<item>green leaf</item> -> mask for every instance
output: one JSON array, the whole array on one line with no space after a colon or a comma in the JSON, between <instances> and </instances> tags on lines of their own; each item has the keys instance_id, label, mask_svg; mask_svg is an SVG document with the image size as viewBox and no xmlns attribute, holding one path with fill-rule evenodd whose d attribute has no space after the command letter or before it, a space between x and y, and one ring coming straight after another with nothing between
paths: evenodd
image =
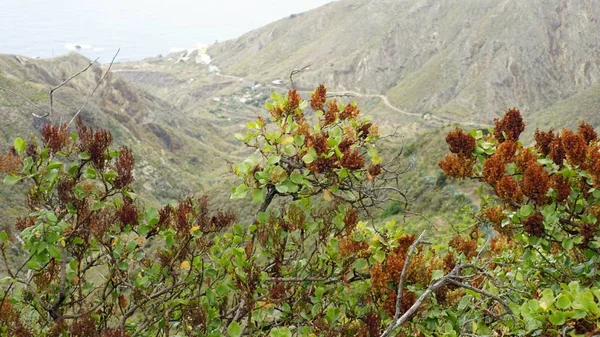
<instances>
[{"instance_id":1,"label":"green leaf","mask_svg":"<svg viewBox=\"0 0 600 337\"><path fill-rule=\"evenodd\" d=\"M240 199L244 198L249 190L249 187L244 184L242 184L233 189L231 197L233 199Z\"/></svg>"},{"instance_id":2,"label":"green leaf","mask_svg":"<svg viewBox=\"0 0 600 337\"><path fill-rule=\"evenodd\" d=\"M566 318L565 314L563 312L555 311L556 312L552 312L549 316L549 321L555 326L559 326L565 324Z\"/></svg>"},{"instance_id":3,"label":"green leaf","mask_svg":"<svg viewBox=\"0 0 600 337\"><path fill-rule=\"evenodd\" d=\"M434 270L432 273L432 281L435 280L437 280L443 277L444 275L444 271L442 270Z\"/></svg>"},{"instance_id":4,"label":"green leaf","mask_svg":"<svg viewBox=\"0 0 600 337\"><path fill-rule=\"evenodd\" d=\"M123 271L127 271L129 267L128 263L124 261L123 261L118 264L119 269Z\"/></svg>"},{"instance_id":5,"label":"green leaf","mask_svg":"<svg viewBox=\"0 0 600 337\"><path fill-rule=\"evenodd\" d=\"M284 102L284 98L281 93L277 92L272 92L271 97L272 100L276 103L282 103Z\"/></svg>"},{"instance_id":6,"label":"green leaf","mask_svg":"<svg viewBox=\"0 0 600 337\"><path fill-rule=\"evenodd\" d=\"M566 309L571 305L571 301L568 296L565 295L561 293L556 299L556 300L555 304L557 308L562 310Z\"/></svg>"},{"instance_id":7,"label":"green leaf","mask_svg":"<svg viewBox=\"0 0 600 337\"><path fill-rule=\"evenodd\" d=\"M527 204L525 205L523 205L519 210L519 216L522 218L526 218L533 214L534 209L531 205Z\"/></svg>"},{"instance_id":8,"label":"green leaf","mask_svg":"<svg viewBox=\"0 0 600 337\"><path fill-rule=\"evenodd\" d=\"M310 148L308 152L302 159L304 163L309 164L313 162L313 161L317 159L318 155L315 148Z\"/></svg>"},{"instance_id":9,"label":"green leaf","mask_svg":"<svg viewBox=\"0 0 600 337\"><path fill-rule=\"evenodd\" d=\"M562 241L562 247L566 250L571 250L573 247L574 239L572 238L567 238Z\"/></svg>"},{"instance_id":10,"label":"green leaf","mask_svg":"<svg viewBox=\"0 0 600 337\"><path fill-rule=\"evenodd\" d=\"M61 252L59 248L53 245L50 245L46 248L48 248L48 252L50 256L56 259L60 259L61 255Z\"/></svg>"},{"instance_id":11,"label":"green leaf","mask_svg":"<svg viewBox=\"0 0 600 337\"><path fill-rule=\"evenodd\" d=\"M298 184L302 184L304 181L304 176L301 174L297 172L293 172L290 176L290 179L293 183Z\"/></svg>"},{"instance_id":12,"label":"green leaf","mask_svg":"<svg viewBox=\"0 0 600 337\"><path fill-rule=\"evenodd\" d=\"M277 184L275 187L277 191L278 192L282 194L288 193L288 186L287 186L282 183L281 184Z\"/></svg>"},{"instance_id":13,"label":"green leaf","mask_svg":"<svg viewBox=\"0 0 600 337\"><path fill-rule=\"evenodd\" d=\"M159 214L156 208L152 207L148 207L145 211L143 215L143 219L147 221L149 225L154 225L158 223L159 219Z\"/></svg>"},{"instance_id":14,"label":"green leaf","mask_svg":"<svg viewBox=\"0 0 600 337\"><path fill-rule=\"evenodd\" d=\"M91 210L94 211L101 210L103 207L104 209L105 203L103 202L98 202L94 203L91 207Z\"/></svg>"},{"instance_id":15,"label":"green leaf","mask_svg":"<svg viewBox=\"0 0 600 337\"><path fill-rule=\"evenodd\" d=\"M382 263L385 259L385 253L381 250L377 250L377 251L373 256L373 257L377 262Z\"/></svg>"},{"instance_id":16,"label":"green leaf","mask_svg":"<svg viewBox=\"0 0 600 337\"><path fill-rule=\"evenodd\" d=\"M261 189L254 189L252 193L252 200L257 203L261 203L265 201L266 193L264 188L259 188Z\"/></svg>"},{"instance_id":17,"label":"green leaf","mask_svg":"<svg viewBox=\"0 0 600 337\"><path fill-rule=\"evenodd\" d=\"M242 331L240 324L234 321L230 323L227 329L229 337L238 337L241 335Z\"/></svg>"},{"instance_id":18,"label":"green leaf","mask_svg":"<svg viewBox=\"0 0 600 337\"><path fill-rule=\"evenodd\" d=\"M22 138L19 137L14 140L14 144L13 145L15 150L20 154L21 154L25 151L27 144Z\"/></svg>"},{"instance_id":19,"label":"green leaf","mask_svg":"<svg viewBox=\"0 0 600 337\"><path fill-rule=\"evenodd\" d=\"M116 172L112 171L108 171L103 174L104 179L108 181L112 181L119 175Z\"/></svg>"},{"instance_id":20,"label":"green leaf","mask_svg":"<svg viewBox=\"0 0 600 337\"><path fill-rule=\"evenodd\" d=\"M269 214L266 212L259 212L257 215L257 221L262 224L267 223L267 222L269 218Z\"/></svg>"},{"instance_id":21,"label":"green leaf","mask_svg":"<svg viewBox=\"0 0 600 337\"><path fill-rule=\"evenodd\" d=\"M95 169L91 167L88 167L84 173L83 176L88 179L96 179L97 175L97 173Z\"/></svg>"},{"instance_id":22,"label":"green leaf","mask_svg":"<svg viewBox=\"0 0 600 337\"><path fill-rule=\"evenodd\" d=\"M13 185L20 181L23 178L12 174L6 176L3 183L8 186Z\"/></svg>"},{"instance_id":23,"label":"green leaf","mask_svg":"<svg viewBox=\"0 0 600 337\"><path fill-rule=\"evenodd\" d=\"M48 164L47 168L48 170L62 168L62 167L64 164L63 163L58 161L53 160Z\"/></svg>"},{"instance_id":24,"label":"green leaf","mask_svg":"<svg viewBox=\"0 0 600 337\"><path fill-rule=\"evenodd\" d=\"M218 296L222 297L226 295L230 292L230 288L224 283L219 283L215 289Z\"/></svg>"},{"instance_id":25,"label":"green leaf","mask_svg":"<svg viewBox=\"0 0 600 337\"><path fill-rule=\"evenodd\" d=\"M361 270L364 268L368 267L368 262L367 260L363 258L360 258L355 261L354 262L352 265L353 268L360 271Z\"/></svg>"},{"instance_id":26,"label":"green leaf","mask_svg":"<svg viewBox=\"0 0 600 337\"><path fill-rule=\"evenodd\" d=\"M288 327L278 327L280 328L275 328L271 330L270 335L272 337L292 337L292 333Z\"/></svg>"},{"instance_id":27,"label":"green leaf","mask_svg":"<svg viewBox=\"0 0 600 337\"><path fill-rule=\"evenodd\" d=\"M89 160L91 158L89 154L86 152L82 152L79 154L79 158L82 160Z\"/></svg>"},{"instance_id":28,"label":"green leaf","mask_svg":"<svg viewBox=\"0 0 600 337\"><path fill-rule=\"evenodd\" d=\"M4 243L6 243L7 242L9 238L7 232L3 230L3 231L0 232L0 241Z\"/></svg>"},{"instance_id":29,"label":"green leaf","mask_svg":"<svg viewBox=\"0 0 600 337\"><path fill-rule=\"evenodd\" d=\"M281 157L279 156L271 156L267 161L267 165L273 165L278 164L281 159Z\"/></svg>"},{"instance_id":30,"label":"green leaf","mask_svg":"<svg viewBox=\"0 0 600 337\"><path fill-rule=\"evenodd\" d=\"M600 309L596 303L595 300L594 296L591 291L587 291L580 294L579 299L582 304L587 311L595 315L596 315L600 314Z\"/></svg>"}]
</instances>

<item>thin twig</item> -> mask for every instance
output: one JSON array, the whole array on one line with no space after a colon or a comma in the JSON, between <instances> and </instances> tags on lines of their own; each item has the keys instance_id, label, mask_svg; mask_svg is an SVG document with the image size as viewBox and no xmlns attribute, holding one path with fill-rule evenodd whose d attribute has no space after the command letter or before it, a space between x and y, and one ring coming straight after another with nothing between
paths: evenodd
<instances>
[{"instance_id":1,"label":"thin twig","mask_svg":"<svg viewBox=\"0 0 600 337\"><path fill-rule=\"evenodd\" d=\"M68 126L70 126L77 117L85 107L91 99L91 98L102 83L110 71L113 64L116 58L120 51L120 47L113 57L110 63L108 68L101 78L100 79L96 86L93 90L88 96L85 102L84 103L74 115L67 125Z\"/></svg>"},{"instance_id":2,"label":"thin twig","mask_svg":"<svg viewBox=\"0 0 600 337\"><path fill-rule=\"evenodd\" d=\"M37 118L43 118L49 115L49 111L38 105L25 96L19 93L5 87L0 86L0 90L3 90L20 97L28 103L34 106L38 109L44 112L44 115L39 115L35 113L32 112L32 115Z\"/></svg>"},{"instance_id":3,"label":"thin twig","mask_svg":"<svg viewBox=\"0 0 600 337\"><path fill-rule=\"evenodd\" d=\"M397 328L406 322L419 308L428 297L443 286L448 283L477 292L502 304L507 310L505 314L512 315L514 320L514 315L507 304L499 297L483 290L455 280L460 277L460 272L465 269L474 268L480 270L480 268L472 264L462 264L454 267L452 271L429 286L406 312L403 313L400 317L396 318L391 322L380 336L381 337L388 337Z\"/></svg>"},{"instance_id":4,"label":"thin twig","mask_svg":"<svg viewBox=\"0 0 600 337\"><path fill-rule=\"evenodd\" d=\"M50 107L50 111L48 113L45 117L50 116L53 112L53 93L58 89L65 85L73 79L88 70L94 63L98 61L99 58L97 58L93 61L90 61L90 62L85 68L74 74L68 78L58 85L52 88L49 92Z\"/></svg>"},{"instance_id":5,"label":"thin twig","mask_svg":"<svg viewBox=\"0 0 600 337\"><path fill-rule=\"evenodd\" d=\"M300 69L296 69L291 72L289 77L291 84L291 88L294 89L295 89L295 84L293 78L294 75L304 72L310 69L310 68L312 64L310 64Z\"/></svg>"},{"instance_id":6,"label":"thin twig","mask_svg":"<svg viewBox=\"0 0 600 337\"><path fill-rule=\"evenodd\" d=\"M396 308L393 321L397 321L400 316L401 312L401 308L402 294L407 271L412 256L416 248L421 242L425 235L426 231L423 231L416 241L413 242L408 251L404 265L402 271L400 280L398 286L396 301ZM392 328L391 324L386 331ZM384 330L384 334L386 333Z\"/></svg>"}]
</instances>

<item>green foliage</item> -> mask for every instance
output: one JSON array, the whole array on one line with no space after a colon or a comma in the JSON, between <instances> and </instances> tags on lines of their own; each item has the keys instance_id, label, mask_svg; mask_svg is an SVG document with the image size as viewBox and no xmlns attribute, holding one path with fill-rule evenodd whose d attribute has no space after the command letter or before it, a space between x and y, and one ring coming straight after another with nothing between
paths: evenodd
<instances>
[{"instance_id":1,"label":"green foliage","mask_svg":"<svg viewBox=\"0 0 600 337\"><path fill-rule=\"evenodd\" d=\"M112 135L104 129L95 131L80 123L73 134L64 126L45 125L39 145L16 138L12 150L2 155L4 185L27 186L28 213L19 217L15 232L8 227L0 232L0 251L9 275L0 279L0 336L184 336L355 336L562 335L576 336L598 332L600 316L600 290L596 281L599 259L597 234L600 154L595 133L584 125L577 135L563 131L558 140L582 148L578 153L565 145L565 160L557 163L555 151L544 155L543 138L538 138L538 149L529 149L516 141L522 129L514 110L498 123L492 137L476 131L469 135L457 130L446 138L454 154L446 157L439 165L452 176L476 178L490 187L481 188L482 211L473 215L479 226L465 226L467 212L455 216L451 235L427 242L425 233L411 236L394 220L376 225L361 216L370 206L383 206L373 194L389 187L376 145L377 125L360 118L357 105L326 100L326 87L320 86L311 97L312 116L298 94L292 89L286 96L275 94L266 105L272 118L249 122L246 134L235 135L256 153L232 168L241 182L231 191L234 198L249 198L260 205L249 223L237 223L233 214L220 210L212 211L208 197L189 197L159 208L142 206L132 188L134 160L129 148L111 149ZM8 263L8 253L16 251L24 257L16 269ZM386 212L391 215L402 208L392 201Z\"/></svg>"},{"instance_id":2,"label":"green foliage","mask_svg":"<svg viewBox=\"0 0 600 337\"><path fill-rule=\"evenodd\" d=\"M512 294L506 294L510 299L513 322L501 324L500 332L512 335L558 335L581 336L599 332L599 322L597 269L600 261L597 211L598 207L597 191L600 174L600 149L596 133L590 125L582 123L577 132L565 130L558 134L536 130L536 145L528 148L517 140L525 128L518 109L510 109L502 119L497 121L493 136L485 136L480 132L464 133L459 129L449 134L446 139L453 153L440 162L440 167L451 176L477 178L495 191L495 196L482 193L483 203L479 219L482 224L491 225L498 233L487 257L497 266L489 274L499 281L510 282ZM505 249L499 250L498 241Z\"/></svg>"}]
</instances>

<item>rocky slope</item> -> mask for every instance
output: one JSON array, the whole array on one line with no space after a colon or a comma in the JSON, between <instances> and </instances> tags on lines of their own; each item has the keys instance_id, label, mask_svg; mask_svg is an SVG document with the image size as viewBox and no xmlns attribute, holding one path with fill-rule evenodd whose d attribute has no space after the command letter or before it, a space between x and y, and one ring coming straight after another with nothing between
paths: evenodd
<instances>
[{"instance_id":1,"label":"rocky slope","mask_svg":"<svg viewBox=\"0 0 600 337\"><path fill-rule=\"evenodd\" d=\"M535 117L543 120L562 115L566 111L552 106L596 85L600 77L600 3L593 1L554 0L539 2L519 0L344 0L295 16L287 18L251 32L239 38L214 45L208 51L216 65L228 73L244 77L253 76L264 80L285 79L291 70L310 64L312 69L297 78L301 86L309 87L324 81L334 88L386 94L394 105L412 112L429 112L449 118L487 122L507 107L517 106L529 114L544 113Z\"/></svg>"},{"instance_id":2,"label":"rocky slope","mask_svg":"<svg viewBox=\"0 0 600 337\"><path fill-rule=\"evenodd\" d=\"M80 116L94 127L106 127L114 134L116 146L125 145L132 147L137 158L136 173L138 191L148 200L164 201L177 198L184 194L201 191L220 179L226 168L227 159L239 149L234 140L222 140L218 126L196 115L184 112L172 104L132 85L123 79L110 72ZM36 118L31 113L41 113L38 108L11 92L0 90L0 114L3 118L0 128L0 139L3 144L10 144L15 136L37 135L45 122L68 122L83 103L100 79L104 70L98 65L93 65L90 69L62 87L54 95L54 114L46 118ZM48 89L58 84L87 65L90 61L76 53L67 56L46 60L35 60L17 56L0 56L0 86L22 94L39 106L48 107Z\"/></svg>"}]
</instances>

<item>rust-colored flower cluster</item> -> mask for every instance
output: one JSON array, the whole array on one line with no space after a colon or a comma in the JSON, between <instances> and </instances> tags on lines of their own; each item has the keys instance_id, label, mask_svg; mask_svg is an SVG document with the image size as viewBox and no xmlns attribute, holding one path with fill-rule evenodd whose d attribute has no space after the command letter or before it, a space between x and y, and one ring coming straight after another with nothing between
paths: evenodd
<instances>
[{"instance_id":1,"label":"rust-colored flower cluster","mask_svg":"<svg viewBox=\"0 0 600 337\"><path fill-rule=\"evenodd\" d=\"M582 244L585 248L591 242L595 240L595 238L598 233L599 226L597 220L595 223L591 223L585 222L580 224L579 233L583 236L584 240Z\"/></svg>"},{"instance_id":2,"label":"rust-colored flower cluster","mask_svg":"<svg viewBox=\"0 0 600 337\"><path fill-rule=\"evenodd\" d=\"M4 153L0 153L0 173L14 173L20 170L22 165L22 161L20 157L16 155L15 150L11 150Z\"/></svg>"},{"instance_id":3,"label":"rust-colored flower cluster","mask_svg":"<svg viewBox=\"0 0 600 337\"><path fill-rule=\"evenodd\" d=\"M316 136L314 140L314 143L310 147L314 147L316 151L319 156L327 153L329 149L328 142L328 135L322 132Z\"/></svg>"},{"instance_id":4,"label":"rust-colored flower cluster","mask_svg":"<svg viewBox=\"0 0 600 337\"><path fill-rule=\"evenodd\" d=\"M336 122L337 118L338 118L339 112L337 101L335 99L330 101L329 100L327 111L325 112L323 125L325 126L330 125Z\"/></svg>"},{"instance_id":5,"label":"rust-colored flower cluster","mask_svg":"<svg viewBox=\"0 0 600 337\"><path fill-rule=\"evenodd\" d=\"M537 163L537 156L528 148L522 148L519 152L517 156L516 155L515 163L520 172L524 172L528 167Z\"/></svg>"},{"instance_id":6,"label":"rust-colored flower cluster","mask_svg":"<svg viewBox=\"0 0 600 337\"><path fill-rule=\"evenodd\" d=\"M505 169L506 163L501 155L496 153L488 158L484 163L482 173L483 180L492 185L496 184L504 175L506 170Z\"/></svg>"},{"instance_id":7,"label":"rust-colored flower cluster","mask_svg":"<svg viewBox=\"0 0 600 337\"><path fill-rule=\"evenodd\" d=\"M593 126L585 122L583 122L579 125L578 130L578 135L582 137L585 141L587 145L589 145L593 142L598 140L598 135Z\"/></svg>"},{"instance_id":8,"label":"rust-colored flower cluster","mask_svg":"<svg viewBox=\"0 0 600 337\"><path fill-rule=\"evenodd\" d=\"M363 168L365 160L363 156L359 153L358 149L351 150L349 149L344 152L344 153L340 161L340 165L345 168L352 170L357 170Z\"/></svg>"},{"instance_id":9,"label":"rust-colored flower cluster","mask_svg":"<svg viewBox=\"0 0 600 337\"><path fill-rule=\"evenodd\" d=\"M374 265L370 270L371 278L371 282L374 294L378 295L387 293L387 286L389 281L395 280L399 280L406 259L406 255L410 247L415 239L414 235L403 234L397 241L398 245L388 255L383 263ZM418 260L422 255L420 251L413 256L413 259L408 267L407 275L409 280L416 282L418 277L415 277L417 270L413 267L418 266L417 268L423 270L422 266L419 266Z\"/></svg>"},{"instance_id":10,"label":"rust-colored flower cluster","mask_svg":"<svg viewBox=\"0 0 600 337\"><path fill-rule=\"evenodd\" d=\"M565 201L569 196L571 192L571 185L569 179L556 174L551 176L551 187L557 191L556 201L561 202Z\"/></svg>"},{"instance_id":11,"label":"rust-colored flower cluster","mask_svg":"<svg viewBox=\"0 0 600 337\"><path fill-rule=\"evenodd\" d=\"M311 108L315 111L320 110L322 111L327 98L327 89L325 85L321 84L313 93L311 97Z\"/></svg>"},{"instance_id":12,"label":"rust-colored flower cluster","mask_svg":"<svg viewBox=\"0 0 600 337\"><path fill-rule=\"evenodd\" d=\"M18 217L15 224L15 229L19 230L17 231L22 231L27 228L32 227L35 223L34 218L27 216L29 217Z\"/></svg>"},{"instance_id":13,"label":"rust-colored flower cluster","mask_svg":"<svg viewBox=\"0 0 600 337\"><path fill-rule=\"evenodd\" d=\"M506 219L506 217L501 206L497 206L495 207L490 207L485 210L484 215L486 219L490 222L495 230L500 233L505 235L509 234L510 230L506 227L502 227L502 221Z\"/></svg>"},{"instance_id":14,"label":"rust-colored flower cluster","mask_svg":"<svg viewBox=\"0 0 600 337\"><path fill-rule=\"evenodd\" d=\"M540 205L544 203L545 197L549 189L550 185L550 180L549 175L540 164L537 163L528 167L523 174L520 186L523 194Z\"/></svg>"},{"instance_id":15,"label":"rust-colored flower cluster","mask_svg":"<svg viewBox=\"0 0 600 337\"><path fill-rule=\"evenodd\" d=\"M515 155L517 151L518 147L518 142L512 140L508 140L504 142L500 144L499 144L494 154L495 155L499 156L500 159L505 163L510 163L515 161Z\"/></svg>"},{"instance_id":16,"label":"rust-colored flower cluster","mask_svg":"<svg viewBox=\"0 0 600 337\"><path fill-rule=\"evenodd\" d=\"M346 213L344 217L344 229L347 235L350 235L354 230L359 222L357 209L352 208L346 209Z\"/></svg>"},{"instance_id":17,"label":"rust-colored flower cluster","mask_svg":"<svg viewBox=\"0 0 600 337\"><path fill-rule=\"evenodd\" d=\"M93 318L89 315L84 315L76 320L71 324L70 333L69 335L75 337L82 337L95 336L97 333L96 324Z\"/></svg>"},{"instance_id":18,"label":"rust-colored flower cluster","mask_svg":"<svg viewBox=\"0 0 600 337\"><path fill-rule=\"evenodd\" d=\"M527 233L533 236L539 237L543 236L544 232L543 217L541 214L536 212L525 220L523 223L523 230Z\"/></svg>"},{"instance_id":19,"label":"rust-colored flower cluster","mask_svg":"<svg viewBox=\"0 0 600 337\"><path fill-rule=\"evenodd\" d=\"M552 128L548 131L544 131L536 129L534 137L536 142L535 147L537 151L545 157L549 155L551 151L551 145L555 138L554 132Z\"/></svg>"},{"instance_id":20,"label":"rust-colored flower cluster","mask_svg":"<svg viewBox=\"0 0 600 337\"><path fill-rule=\"evenodd\" d=\"M564 129L561 133L561 137L562 145L565 150L567 159L570 164L579 166L583 167L586 161L587 147L587 143L585 139L580 135L576 134L570 130Z\"/></svg>"},{"instance_id":21,"label":"rust-colored flower cluster","mask_svg":"<svg viewBox=\"0 0 600 337\"><path fill-rule=\"evenodd\" d=\"M474 137L463 132L462 129L457 128L456 130L448 134L446 138L446 142L449 146L452 153L447 155L443 160L438 163L439 167L449 176L457 178L463 178L472 176L475 162L475 158L472 153L476 145L476 141Z\"/></svg>"},{"instance_id":22,"label":"rust-colored flower cluster","mask_svg":"<svg viewBox=\"0 0 600 337\"><path fill-rule=\"evenodd\" d=\"M368 243L361 241L356 241L350 237L346 236L340 240L340 245L339 247L340 251L340 255L345 258L356 255L362 257L369 247Z\"/></svg>"},{"instance_id":23,"label":"rust-colored flower cluster","mask_svg":"<svg viewBox=\"0 0 600 337\"><path fill-rule=\"evenodd\" d=\"M123 204L117 211L117 217L121 223L123 227L129 225L133 225L137 223L137 219L139 215L139 212L137 208L129 198L126 198Z\"/></svg>"},{"instance_id":24,"label":"rust-colored flower cluster","mask_svg":"<svg viewBox=\"0 0 600 337\"><path fill-rule=\"evenodd\" d=\"M472 176L475 162L475 158L463 158L456 154L447 154L444 159L439 162L438 165L448 176L456 178L464 178Z\"/></svg>"},{"instance_id":25,"label":"rust-colored flower cluster","mask_svg":"<svg viewBox=\"0 0 600 337\"><path fill-rule=\"evenodd\" d=\"M524 131L525 127L520 111L517 108L513 108L506 111L502 119L494 119L495 126L494 133L494 137L501 143L507 140L518 141L520 134Z\"/></svg>"},{"instance_id":26,"label":"rust-colored flower cluster","mask_svg":"<svg viewBox=\"0 0 600 337\"><path fill-rule=\"evenodd\" d=\"M344 109L340 114L339 117L341 120L352 119L356 119L360 113L360 111L357 106L356 103L352 102L346 105Z\"/></svg>"},{"instance_id":27,"label":"rust-colored flower cluster","mask_svg":"<svg viewBox=\"0 0 600 337\"><path fill-rule=\"evenodd\" d=\"M449 146L450 152L467 157L471 155L476 145L476 139L472 136L463 132L463 129L458 128L454 131L449 133L446 137L446 142Z\"/></svg>"},{"instance_id":28,"label":"rust-colored flower cluster","mask_svg":"<svg viewBox=\"0 0 600 337\"><path fill-rule=\"evenodd\" d=\"M0 331L6 332L6 336L23 337L32 337L34 336L30 329L24 326L21 322L21 314L15 310L12 304L10 304L10 299L5 297L1 304L0 311Z\"/></svg>"},{"instance_id":29,"label":"rust-colored flower cluster","mask_svg":"<svg viewBox=\"0 0 600 337\"><path fill-rule=\"evenodd\" d=\"M289 112L293 112L299 107L301 99L300 94L294 89L290 89L288 92L288 102Z\"/></svg>"},{"instance_id":30,"label":"rust-colored flower cluster","mask_svg":"<svg viewBox=\"0 0 600 337\"><path fill-rule=\"evenodd\" d=\"M392 288L386 296L385 303L384 301L383 308L389 317L393 317L396 311L397 291ZM402 293L400 308L402 313L406 312L406 311L412 307L416 300L416 296L414 292L404 289Z\"/></svg>"},{"instance_id":31,"label":"rust-colored flower cluster","mask_svg":"<svg viewBox=\"0 0 600 337\"><path fill-rule=\"evenodd\" d=\"M133 173L135 162L131 149L127 147L122 147L120 150L120 154L115 163L115 167L118 175L115 179L114 184L115 188L121 189L133 183L134 180Z\"/></svg>"},{"instance_id":32,"label":"rust-colored flower cluster","mask_svg":"<svg viewBox=\"0 0 600 337\"><path fill-rule=\"evenodd\" d=\"M60 151L69 143L70 139L68 132L67 124L63 123L62 125L53 125L49 123L43 126L41 133L42 138L45 146L50 149L51 153L56 153Z\"/></svg>"},{"instance_id":33,"label":"rust-colored flower cluster","mask_svg":"<svg viewBox=\"0 0 600 337\"><path fill-rule=\"evenodd\" d=\"M494 188L496 193L500 199L509 204L521 202L523 196L520 188L513 176L504 176L500 179L499 179Z\"/></svg>"},{"instance_id":34,"label":"rust-colored flower cluster","mask_svg":"<svg viewBox=\"0 0 600 337\"><path fill-rule=\"evenodd\" d=\"M452 238L449 243L449 246L455 249L459 252L464 254L467 259L473 258L478 255L477 246L477 241L479 237L479 233L475 227L470 233L468 239L463 238L462 236L458 235Z\"/></svg>"},{"instance_id":35,"label":"rust-colored flower cluster","mask_svg":"<svg viewBox=\"0 0 600 337\"><path fill-rule=\"evenodd\" d=\"M109 131L102 129L95 131L91 128L85 125L80 117L77 118L77 127L79 138L79 147L82 152L85 152L89 155L94 167L99 170L103 170L106 162L105 157L109 147L113 140L112 135Z\"/></svg>"}]
</instances>

